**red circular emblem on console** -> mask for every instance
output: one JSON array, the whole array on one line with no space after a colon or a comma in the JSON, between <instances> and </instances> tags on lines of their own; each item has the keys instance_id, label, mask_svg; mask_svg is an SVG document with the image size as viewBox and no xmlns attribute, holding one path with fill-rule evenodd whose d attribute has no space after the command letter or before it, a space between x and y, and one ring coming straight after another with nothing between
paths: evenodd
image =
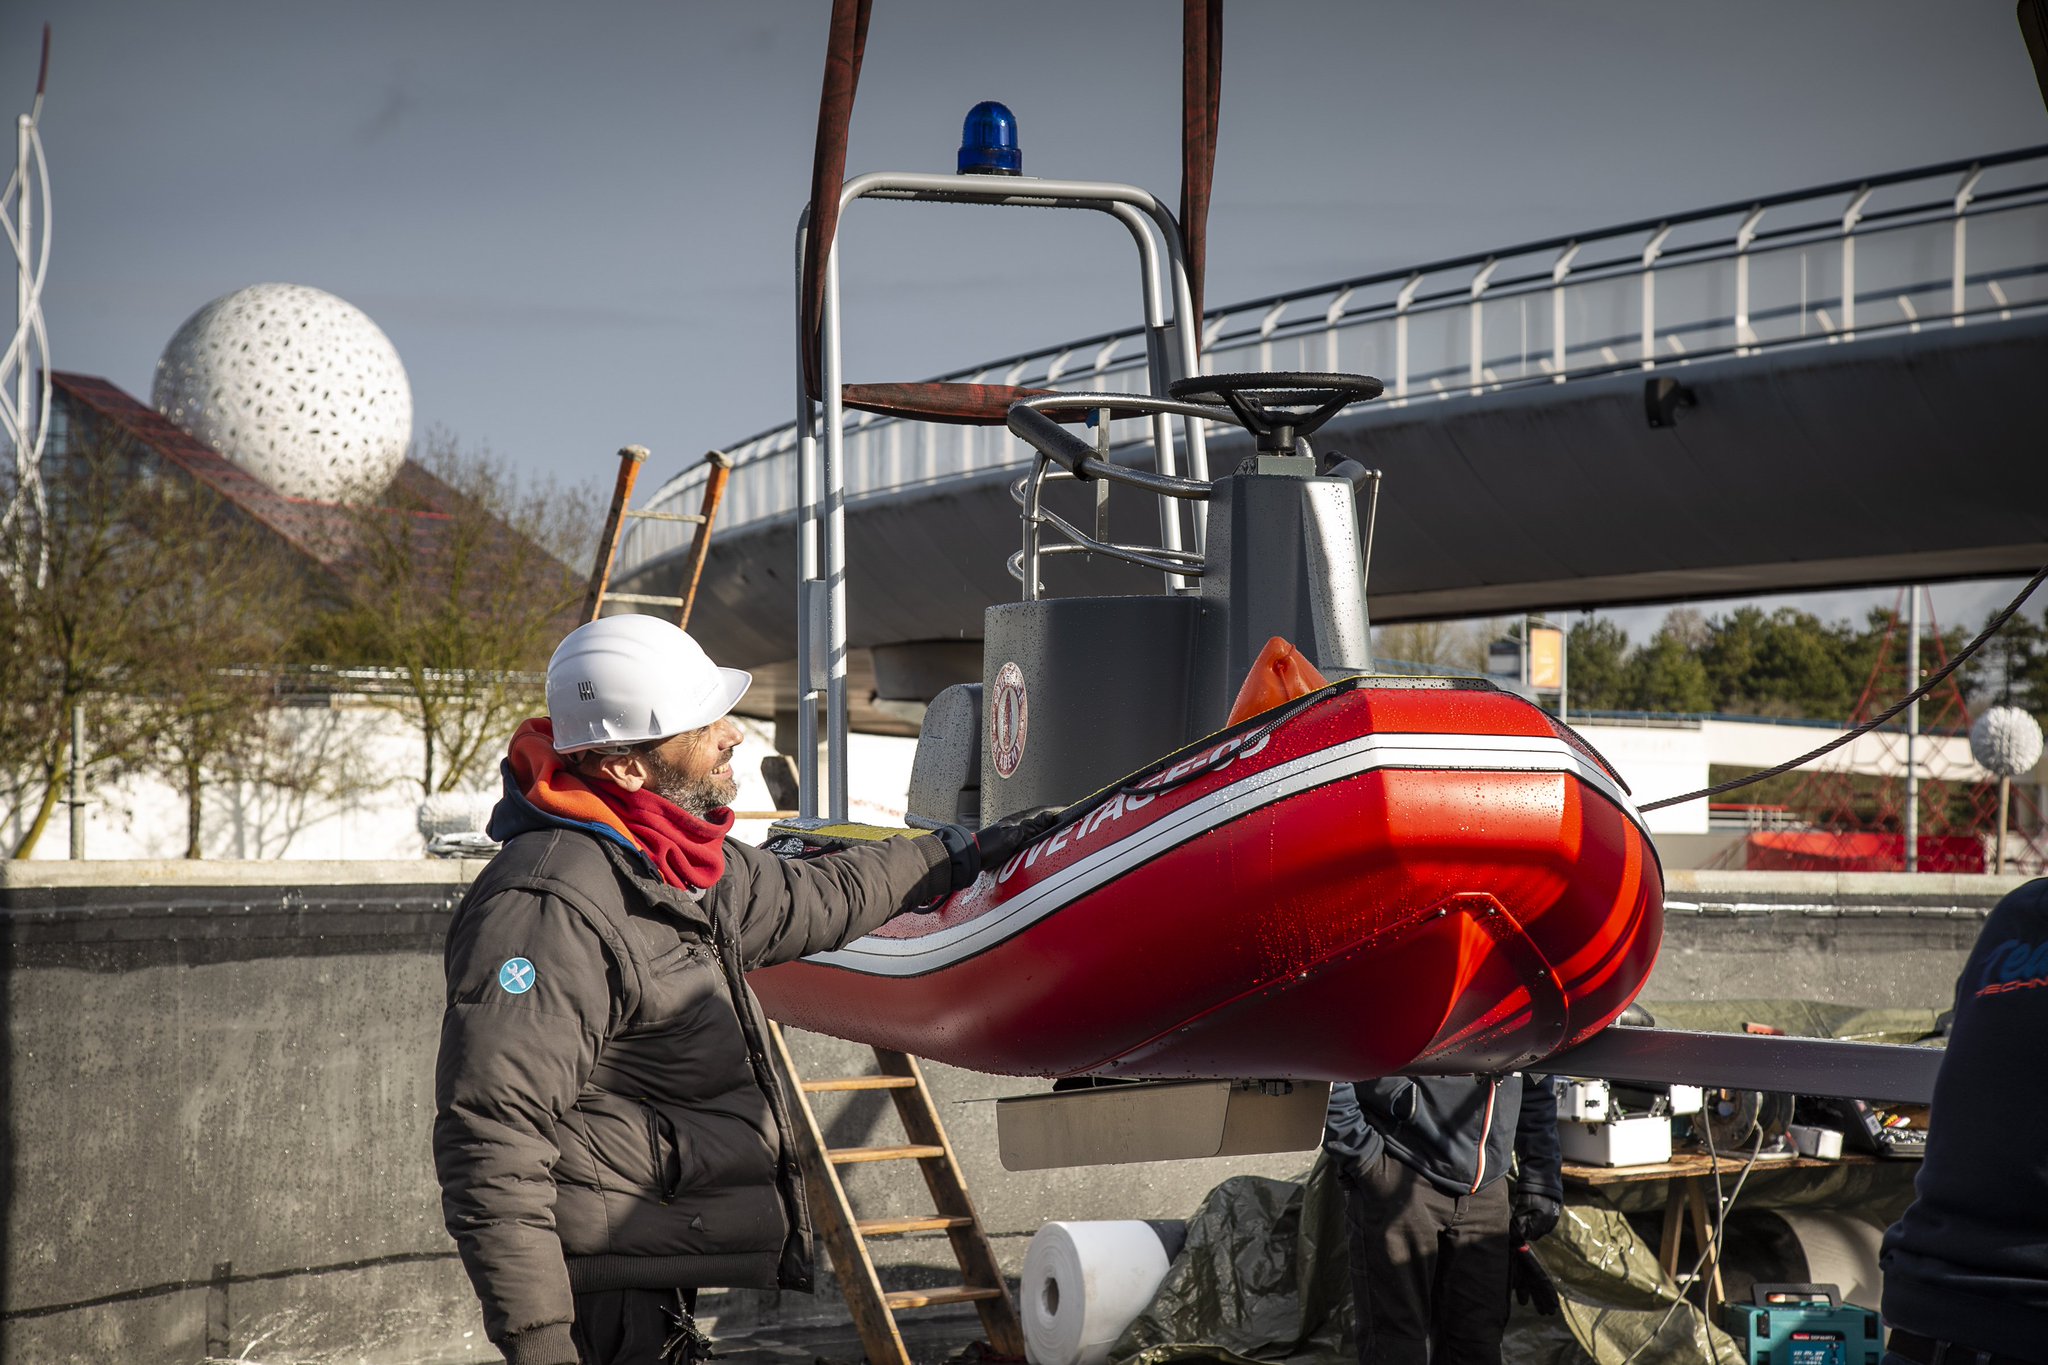
<instances>
[{"instance_id":1,"label":"red circular emblem on console","mask_svg":"<svg viewBox=\"0 0 2048 1365\"><path fill-rule=\"evenodd\" d=\"M1005 662L999 671L989 703L990 727L990 748L998 775L1006 779L1013 776L1021 761L1028 733L1028 698L1023 674L1015 662Z\"/></svg>"}]
</instances>

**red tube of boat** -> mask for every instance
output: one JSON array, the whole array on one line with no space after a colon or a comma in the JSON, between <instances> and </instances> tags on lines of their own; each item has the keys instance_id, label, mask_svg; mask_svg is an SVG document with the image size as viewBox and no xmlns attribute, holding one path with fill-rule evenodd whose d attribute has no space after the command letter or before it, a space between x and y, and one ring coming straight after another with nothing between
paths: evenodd
<instances>
[{"instance_id":1,"label":"red tube of boat","mask_svg":"<svg viewBox=\"0 0 2048 1365\"><path fill-rule=\"evenodd\" d=\"M1588 1038L1626 1008L1648 976L1662 930L1662 875L1651 841L1619 778L1584 741L1530 704L1480 681L1377 677L1346 680L1240 724L1070 808L1055 831L928 913L904 915L841 949L749 977L770 1014L786 1023L985 1072L1042 1075L1351 1079L1402 1071L1483 1072L1517 1069Z\"/></svg>"}]
</instances>

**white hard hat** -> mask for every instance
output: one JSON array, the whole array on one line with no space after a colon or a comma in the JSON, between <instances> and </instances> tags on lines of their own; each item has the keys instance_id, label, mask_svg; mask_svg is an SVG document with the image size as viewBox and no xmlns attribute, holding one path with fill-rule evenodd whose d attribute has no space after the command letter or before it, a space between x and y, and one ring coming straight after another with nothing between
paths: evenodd
<instances>
[{"instance_id":1,"label":"white hard hat","mask_svg":"<svg viewBox=\"0 0 2048 1365\"><path fill-rule=\"evenodd\" d=\"M716 666L688 634L667 621L647 615L620 614L590 622L572 631L555 650L547 671L546 693L555 751L565 753L604 746L633 744L662 739L704 726L728 714L752 682L748 672Z\"/></svg>"}]
</instances>

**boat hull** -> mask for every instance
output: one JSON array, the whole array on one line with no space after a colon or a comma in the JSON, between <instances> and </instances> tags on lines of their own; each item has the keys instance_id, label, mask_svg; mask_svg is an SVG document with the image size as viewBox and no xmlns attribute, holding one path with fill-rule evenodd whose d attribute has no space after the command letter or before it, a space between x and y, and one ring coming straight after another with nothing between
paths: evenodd
<instances>
[{"instance_id":1,"label":"boat hull","mask_svg":"<svg viewBox=\"0 0 2048 1365\"><path fill-rule=\"evenodd\" d=\"M1589 1037L1627 1007L1647 976L1661 931L1662 877L1649 839L1619 782L1591 750L1528 703L1487 686L1379 678L1342 683L1227 731L1071 809L1057 830L927 914L906 915L840 950L751 975L768 1013L787 1023L986 1072L1059 1076L1351 1079L1400 1071L1475 1072L1517 1069Z\"/></svg>"}]
</instances>

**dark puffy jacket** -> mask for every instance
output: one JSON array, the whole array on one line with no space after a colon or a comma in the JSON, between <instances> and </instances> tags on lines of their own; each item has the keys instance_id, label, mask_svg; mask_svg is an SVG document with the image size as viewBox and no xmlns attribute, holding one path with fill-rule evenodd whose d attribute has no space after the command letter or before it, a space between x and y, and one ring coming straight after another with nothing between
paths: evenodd
<instances>
[{"instance_id":1,"label":"dark puffy jacket","mask_svg":"<svg viewBox=\"0 0 2048 1365\"><path fill-rule=\"evenodd\" d=\"M724 876L700 897L667 886L644 857L609 831L545 816L508 786L490 829L506 845L469 890L450 925L446 953L448 992L437 1071L434 1149L446 1222L484 1307L486 1333L514 1365L574 1363L572 1292L623 1287L811 1287L809 1228L792 1130L766 1051L764 1019L741 973L835 947L948 890L947 852L936 837L900 838L801 864L728 840Z\"/></svg>"},{"instance_id":2,"label":"dark puffy jacket","mask_svg":"<svg viewBox=\"0 0 2048 1365\"><path fill-rule=\"evenodd\" d=\"M2036 879L2007 894L1991 912L1957 983L1953 1024L1934 1088L1926 1153L1915 1180L1916 1199L1884 1238L1882 1315L1892 1326L1929 1337L2029 1361L2048 1361L2048 1068L2041 1055L2048 1032L2048 881Z\"/></svg>"},{"instance_id":3,"label":"dark puffy jacket","mask_svg":"<svg viewBox=\"0 0 2048 1365\"><path fill-rule=\"evenodd\" d=\"M1525 1086L1520 1073L1504 1077L1394 1077L1333 1085L1323 1145L1335 1156L1369 1166L1382 1148L1449 1195L1468 1195L1489 1186L1507 1174L1511 1153L1520 1157L1519 1179L1523 1189L1562 1202L1561 1153L1556 1134L1556 1101L1548 1078L1538 1077Z\"/></svg>"}]
</instances>

